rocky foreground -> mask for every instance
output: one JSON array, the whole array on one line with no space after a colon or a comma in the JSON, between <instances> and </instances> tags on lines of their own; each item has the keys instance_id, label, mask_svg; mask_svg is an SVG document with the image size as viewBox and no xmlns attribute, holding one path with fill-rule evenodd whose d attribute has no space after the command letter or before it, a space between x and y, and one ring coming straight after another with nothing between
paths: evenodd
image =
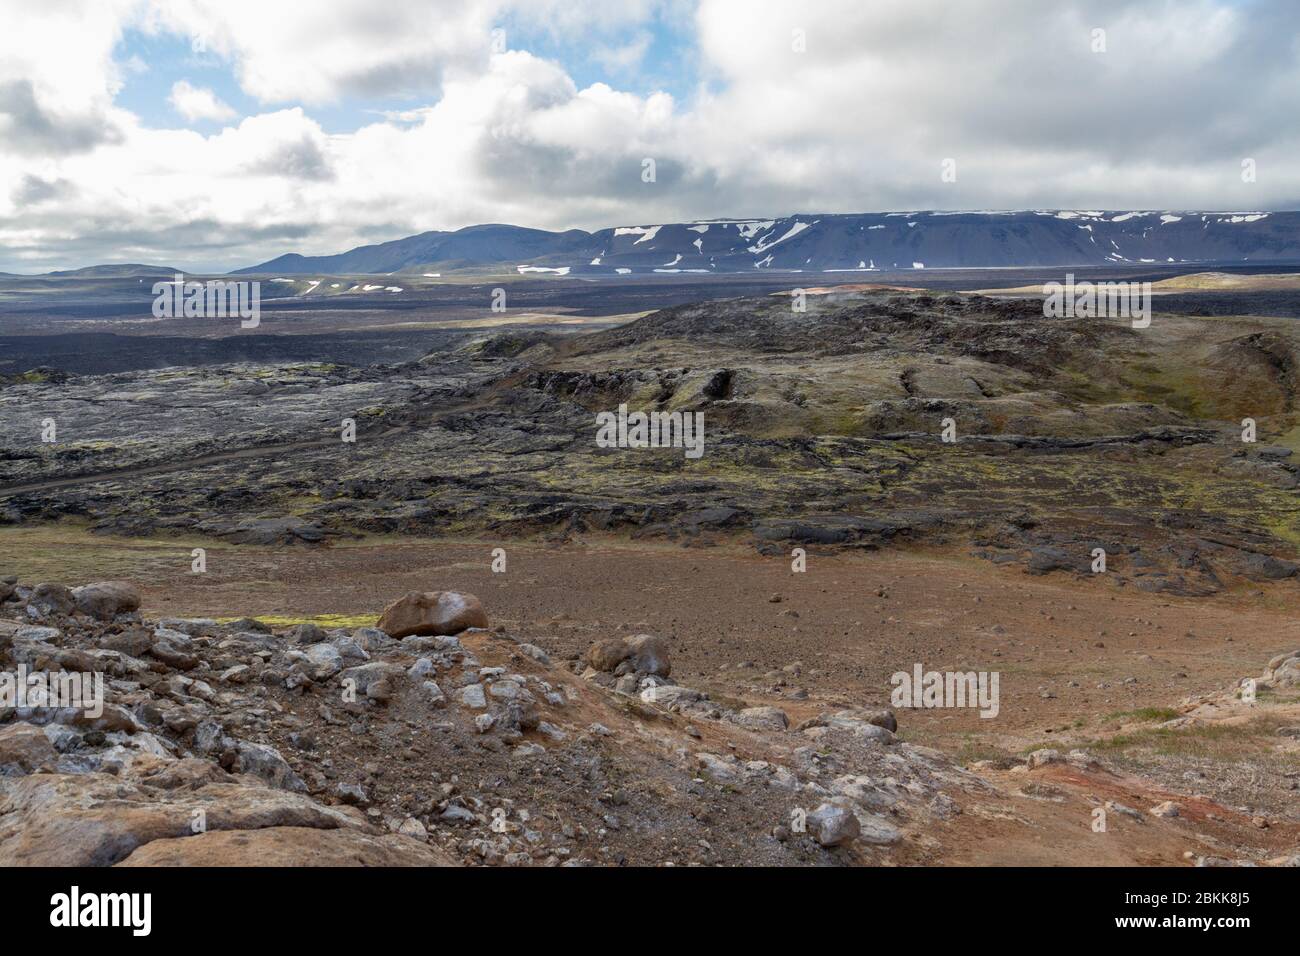
<instances>
[{"instance_id":1,"label":"rocky foreground","mask_svg":"<svg viewBox=\"0 0 1300 956\"><path fill-rule=\"evenodd\" d=\"M49 865L785 865L987 862L991 838L1030 841L1024 861L1040 860L1043 842L1088 841L1093 810L1104 807L1122 840L1091 844L1106 862L1300 863L1300 826L1165 790L1111 771L1086 752L1035 751L1026 757L961 765L945 754L900 740L896 715L886 708L843 708L793 723L783 709L715 698L674 682L667 643L654 635L615 633L564 662L492 625L474 596L443 591L411 593L391 603L375 626L327 631L309 623L276 632L255 620L142 619L136 589L125 583L21 585L10 578L0 583L0 667L105 674L103 713L29 705L0 709L0 865ZM1300 693L1299 651L1273 660L1259 686L1281 696ZM1240 719L1237 691L1190 704L1183 721Z\"/></svg>"}]
</instances>

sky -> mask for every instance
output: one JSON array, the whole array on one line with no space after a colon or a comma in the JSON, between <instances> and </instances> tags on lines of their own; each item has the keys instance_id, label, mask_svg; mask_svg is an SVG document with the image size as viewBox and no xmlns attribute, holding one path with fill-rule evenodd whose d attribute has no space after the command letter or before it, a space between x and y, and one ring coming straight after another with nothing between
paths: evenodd
<instances>
[{"instance_id":1,"label":"sky","mask_svg":"<svg viewBox=\"0 0 1300 956\"><path fill-rule=\"evenodd\" d=\"M497 221L555 230L732 217L935 209L1300 210L1300 4L1286 0L557 0L0 0L0 271L29 273L101 263L141 262L209 272L241 267L288 252L326 254L426 231Z\"/></svg>"}]
</instances>

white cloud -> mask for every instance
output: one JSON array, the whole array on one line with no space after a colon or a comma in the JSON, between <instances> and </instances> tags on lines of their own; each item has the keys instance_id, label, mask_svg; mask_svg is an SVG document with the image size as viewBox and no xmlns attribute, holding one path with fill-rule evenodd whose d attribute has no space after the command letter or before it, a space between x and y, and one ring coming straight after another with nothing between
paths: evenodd
<instances>
[{"instance_id":1,"label":"white cloud","mask_svg":"<svg viewBox=\"0 0 1300 956\"><path fill-rule=\"evenodd\" d=\"M682 12L681 0L612 5L591 0L467 0L433 3L332 0L326 15L263 0L109 0L94 4L52 3L15 18L20 35L0 38L0 267L77 265L93 260L154 259L190 266L242 265L288 251L323 253L424 230L498 220L548 228L588 227L689 218L928 208L1294 208L1300 201L1300 133L1291 117L1300 70L1294 38L1300 12L1282 1L1245 6L1226 0L1154 5L1136 0L1042 3L1027 0L956 4L925 0L700 0L683 24L694 33L689 65L703 80L687 98L627 92L601 82L581 89L562 66L520 49L493 56L490 30L506 23L512 49L527 26L608 48L611 74L643 57L654 11ZM210 52L226 61L246 94L273 106L217 134L151 129L113 102L121 80L111 52L127 25L203 36ZM375 105L375 120L351 132L325 133L314 116L344 97ZM214 118L223 105L213 97L186 118ZM1240 161L1257 160L1258 182L1241 183ZM1089 49L1094 28L1107 30L1107 53ZM956 159L957 183L941 182L940 164ZM658 182L641 182L641 162L656 160ZM807 38L804 53L791 45L796 28Z\"/></svg>"},{"instance_id":2,"label":"white cloud","mask_svg":"<svg viewBox=\"0 0 1300 956\"><path fill-rule=\"evenodd\" d=\"M236 111L220 99L208 88L196 87L184 80L174 82L168 102L184 118L189 121L213 121L220 122L232 119L237 115Z\"/></svg>"}]
</instances>

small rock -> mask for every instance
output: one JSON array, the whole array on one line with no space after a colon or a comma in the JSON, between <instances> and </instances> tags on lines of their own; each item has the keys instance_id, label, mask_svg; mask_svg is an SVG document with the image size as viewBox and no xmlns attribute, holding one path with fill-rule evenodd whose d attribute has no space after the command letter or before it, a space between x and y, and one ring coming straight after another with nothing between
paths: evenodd
<instances>
[{"instance_id":1,"label":"small rock","mask_svg":"<svg viewBox=\"0 0 1300 956\"><path fill-rule=\"evenodd\" d=\"M806 816L806 831L821 845L825 847L839 846L850 842L860 835L861 829L858 819L850 810L831 804L823 804Z\"/></svg>"}]
</instances>

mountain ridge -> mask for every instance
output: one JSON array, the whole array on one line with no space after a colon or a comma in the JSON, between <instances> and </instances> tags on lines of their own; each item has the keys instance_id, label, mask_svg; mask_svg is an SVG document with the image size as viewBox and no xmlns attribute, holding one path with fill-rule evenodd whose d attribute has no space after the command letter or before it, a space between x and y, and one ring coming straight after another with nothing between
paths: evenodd
<instances>
[{"instance_id":1,"label":"mountain ridge","mask_svg":"<svg viewBox=\"0 0 1300 956\"><path fill-rule=\"evenodd\" d=\"M803 214L767 219L718 219L612 227L592 232L575 229L557 232L500 224L483 224L452 231L432 231L327 256L284 255L231 274L389 274L427 271L429 275L497 266L512 267L520 273L599 274L662 273L729 274L759 271L886 272L941 268L1051 267L1154 264L1300 263L1300 212L1223 212L1032 210L964 212L930 211L847 214Z\"/></svg>"}]
</instances>

